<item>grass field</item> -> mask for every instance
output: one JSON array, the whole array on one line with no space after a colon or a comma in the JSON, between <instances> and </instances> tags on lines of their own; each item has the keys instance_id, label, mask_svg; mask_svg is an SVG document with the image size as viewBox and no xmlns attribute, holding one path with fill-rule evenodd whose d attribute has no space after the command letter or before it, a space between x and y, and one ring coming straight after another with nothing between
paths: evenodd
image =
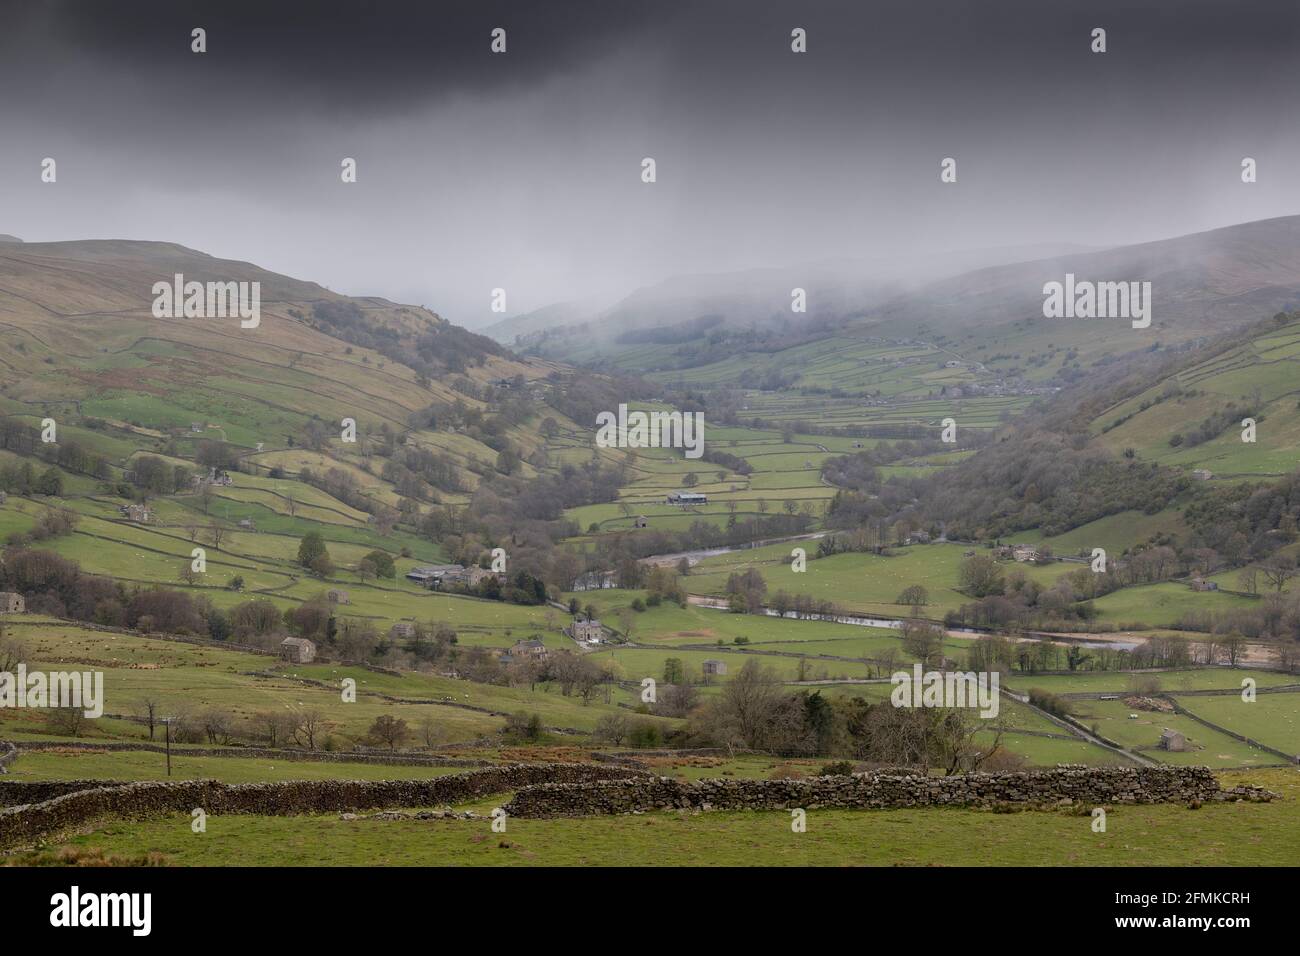
<instances>
[{"instance_id":1,"label":"grass field","mask_svg":"<svg viewBox=\"0 0 1300 956\"><path fill-rule=\"evenodd\" d=\"M107 823L68 841L68 845L126 854L157 851L172 865L266 865L665 866L699 865L966 866L1048 865L1119 866L1289 866L1300 856L1300 779L1293 770L1261 770L1223 774L1224 785L1255 784L1282 794L1283 799L1267 804L1210 803L1195 811L1179 805L1111 807L1105 833L1093 833L1089 816L1037 811L1003 814L961 808L875 811L809 810L806 833L791 833L789 812L674 812L548 820L508 819L506 834L491 833L488 821L342 821L335 815L292 817L209 817L205 834L192 833L188 814L148 821ZM500 805L504 798L475 805Z\"/></svg>"},{"instance_id":2,"label":"grass field","mask_svg":"<svg viewBox=\"0 0 1300 956\"><path fill-rule=\"evenodd\" d=\"M601 717L617 709L600 698L585 702L576 696L564 696L558 687L543 683L535 690L497 686L413 672L397 677L360 668L325 664L287 665L272 657L212 646L151 639L127 634L93 632L61 624L14 629L29 649L28 668L96 670L104 672L104 719L86 721L84 736L89 740L140 740L148 737L144 725L112 718L142 716L146 699L158 701L160 714L198 718L208 708L228 713L241 733L254 733L253 722L260 712L319 710L330 725L329 733L344 750L363 740L377 716L390 715L404 719L415 734L425 717L432 717L439 743L475 740L501 731L507 714L538 713L546 726L589 733ZM0 739L60 739L43 711L0 709ZM340 688L345 677L356 681L357 701L344 703Z\"/></svg>"}]
</instances>

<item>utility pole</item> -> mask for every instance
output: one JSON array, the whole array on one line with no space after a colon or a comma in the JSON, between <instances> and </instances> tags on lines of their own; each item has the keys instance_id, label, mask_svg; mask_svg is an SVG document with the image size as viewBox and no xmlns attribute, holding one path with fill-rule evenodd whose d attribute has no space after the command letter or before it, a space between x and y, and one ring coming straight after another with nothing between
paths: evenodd
<instances>
[{"instance_id":1,"label":"utility pole","mask_svg":"<svg viewBox=\"0 0 1300 956\"><path fill-rule=\"evenodd\" d=\"M167 776L171 776L170 734L170 725L172 718L168 717L163 719L165 727L166 747L166 754Z\"/></svg>"}]
</instances>

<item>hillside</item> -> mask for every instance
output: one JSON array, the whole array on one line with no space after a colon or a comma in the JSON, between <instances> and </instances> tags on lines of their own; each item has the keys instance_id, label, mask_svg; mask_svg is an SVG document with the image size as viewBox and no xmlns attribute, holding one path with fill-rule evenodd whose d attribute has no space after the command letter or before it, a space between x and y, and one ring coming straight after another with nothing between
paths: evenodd
<instances>
[{"instance_id":1,"label":"hillside","mask_svg":"<svg viewBox=\"0 0 1300 956\"><path fill-rule=\"evenodd\" d=\"M32 421L51 415L76 429L91 420L113 451L147 447L151 437L185 457L201 439L218 439L251 464L281 465L286 451L301 446L309 421L332 433L344 417L354 418L361 433L384 429L402 435L412 427L412 416L438 403L485 407L479 396L497 380L541 378L552 370L545 365L516 361L492 342L455 328L430 312L376 298L348 298L310 283L166 243L91 241L24 244L0 256L0 364L8 373L0 390L0 411ZM261 326L244 330L237 319L157 318L151 314L152 285L180 273L188 280L261 282ZM491 459L497 451L461 436L418 437L454 457L463 470L474 456ZM113 455L111 465L122 469L125 456ZM475 480L467 469L461 477L471 487Z\"/></svg>"},{"instance_id":2,"label":"hillside","mask_svg":"<svg viewBox=\"0 0 1300 956\"><path fill-rule=\"evenodd\" d=\"M1193 353L1177 368L1126 399L1109 404L1089 425L1099 445L1119 455L1129 448L1142 458L1190 469L1204 469L1213 473L1215 481L1246 477L1275 477L1290 473L1297 464L1296 449L1300 447L1300 433L1295 414L1300 396L1300 321L1284 316L1206 353ZM1257 420L1254 442L1243 442L1241 421L1249 416Z\"/></svg>"},{"instance_id":3,"label":"hillside","mask_svg":"<svg viewBox=\"0 0 1300 956\"><path fill-rule=\"evenodd\" d=\"M1083 251L1084 247L1063 243L1048 243L1032 246L950 251L923 257L901 256L872 259L834 259L781 267L708 274L675 276L636 290L605 309L590 301L555 304L487 326L483 332L506 344L529 344L545 349L576 339L595 339L605 349L640 341L684 341L694 325L706 333L724 329L789 329L860 317L869 311L926 282L989 266ZM796 314L791 312L791 289L802 288L807 292L807 312Z\"/></svg>"},{"instance_id":4,"label":"hillside","mask_svg":"<svg viewBox=\"0 0 1300 956\"><path fill-rule=\"evenodd\" d=\"M491 341L465 332L424 310L376 298L348 298L307 282L167 243L88 241L15 245L0 256L0 475L0 534L10 545L54 551L85 573L111 579L125 591L100 594L105 606L78 608L79 593L95 589L64 568L59 579L23 578L37 609L111 623L135 623L136 589L167 587L191 602L171 608L162 629L230 631L224 614L259 600L281 612L320 606L328 589L347 589L347 611L330 620L351 621L364 642L383 642L394 622L454 621L466 646L509 646L513 629L551 630L556 644L565 642L536 608L429 592L402 578L413 565L446 560L446 516L487 481L527 480L538 473L542 413L572 429L565 415L544 405L556 366L517 359ZM193 280L254 281L262 283L262 320L257 328L241 328L239 318L156 318L152 313L152 286L178 272ZM319 535L328 551L328 567L319 573L302 565L298 545L307 535ZM206 569L193 573L191 551L206 549ZM41 440L46 418L55 424L54 442ZM356 422L356 441L344 434L344 419ZM132 503L149 509L139 517L124 513ZM376 578L375 563L397 562Z\"/></svg>"},{"instance_id":5,"label":"hillside","mask_svg":"<svg viewBox=\"0 0 1300 956\"><path fill-rule=\"evenodd\" d=\"M698 297L690 310L673 307L672 284L638 293L588 325L540 333L523 343L533 351L574 361L651 373L662 380L722 384L761 381L766 370L779 371L785 383L807 387L827 384L830 371L836 386L869 394L876 384L873 348L880 343L926 344L975 369L975 384L1069 381L1138 349L1192 342L1300 305L1300 216L1290 216L1236 225L1197 234L1098 251L1069 249L1027 260L1008 256L995 264L972 262L962 257L936 257L927 274L913 266L906 289L897 289L900 272L885 271L895 282L881 281L874 264L857 264L857 271L827 271L796 282L798 270L785 270L746 284L749 309L728 309L715 300ZM1136 331L1124 320L1044 319L1043 284L1063 280L1068 272L1093 281L1148 281L1152 283L1153 317L1151 328ZM790 286L807 287L810 308L807 316L790 315ZM652 321L660 328L656 334L637 334L635 330ZM829 353L846 365L831 370L822 358ZM753 320L737 329L736 310Z\"/></svg>"}]
</instances>

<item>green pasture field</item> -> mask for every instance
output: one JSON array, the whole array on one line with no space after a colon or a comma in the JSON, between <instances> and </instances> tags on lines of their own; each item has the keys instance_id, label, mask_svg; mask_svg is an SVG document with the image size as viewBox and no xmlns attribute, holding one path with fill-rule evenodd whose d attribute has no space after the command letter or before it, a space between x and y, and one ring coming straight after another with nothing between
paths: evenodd
<instances>
[{"instance_id":1,"label":"green pasture field","mask_svg":"<svg viewBox=\"0 0 1300 956\"><path fill-rule=\"evenodd\" d=\"M1187 613L1193 611L1221 611L1252 609L1255 605L1254 599L1217 591L1195 592L1184 582L1165 582L1157 584L1136 586L1122 589L1100 597L1093 602L1098 613L1096 621L1123 628L1131 623L1139 623L1147 627L1172 627Z\"/></svg>"},{"instance_id":2,"label":"green pasture field","mask_svg":"<svg viewBox=\"0 0 1300 956\"><path fill-rule=\"evenodd\" d=\"M1176 697L1177 702L1190 713L1288 754L1300 756L1300 692L1259 693L1253 702L1244 702L1239 693L1216 696Z\"/></svg>"},{"instance_id":3,"label":"green pasture field","mask_svg":"<svg viewBox=\"0 0 1300 956\"><path fill-rule=\"evenodd\" d=\"M540 714L547 726L589 731L613 708L595 697L587 703L548 684L535 689L502 687L406 671L400 678L363 669L326 664L290 665L268 656L219 647L84 630L71 625L42 625L12 629L29 648L29 669L67 669L68 664L104 672L104 714L140 717L145 700L154 699L169 713L195 716L209 707L225 711L240 725L262 711L319 709L334 725L334 733L353 744L363 738L374 719L383 713L402 717L414 731L424 716L434 716L442 742L469 740L498 731L506 715L521 711ZM46 712L0 710L0 736L47 738L54 733ZM147 731L142 725L103 719L86 721L86 739L141 739ZM345 676L356 680L357 702L344 703L340 690L304 683L302 678L341 688ZM414 703L393 703L378 696L409 698Z\"/></svg>"},{"instance_id":4,"label":"green pasture field","mask_svg":"<svg viewBox=\"0 0 1300 956\"><path fill-rule=\"evenodd\" d=\"M1277 757L1204 726L1184 716L1171 713L1135 710L1122 701L1083 700L1076 702L1073 716L1084 725L1097 728L1100 735L1161 762L1183 765L1206 765L1214 768L1259 766L1278 763ZM1182 752L1172 752L1158 749L1159 736L1166 727L1186 735L1189 750ZM1136 719L1130 719L1129 714L1137 714Z\"/></svg>"},{"instance_id":5,"label":"green pasture field","mask_svg":"<svg viewBox=\"0 0 1300 956\"><path fill-rule=\"evenodd\" d=\"M181 746L173 747L170 780L218 780L225 783L257 783L293 780L371 780L420 779L460 772L465 768L451 767L234 757L189 756ZM100 779L139 781L167 779L166 755L159 753L132 751L106 752L67 748L36 752L24 751L10 767L7 779L17 781ZM156 742L162 743L161 732Z\"/></svg>"},{"instance_id":6,"label":"green pasture field","mask_svg":"<svg viewBox=\"0 0 1300 956\"><path fill-rule=\"evenodd\" d=\"M1056 536L1044 538L1037 532L1019 532L1006 536L1005 541L1011 543L1046 544L1056 556L1084 554L1090 558L1093 549L1098 547L1106 549L1108 558L1118 558L1134 545L1145 542L1156 535L1169 534L1185 535L1188 531L1179 511L1167 509L1150 516L1139 511L1127 511L1102 518Z\"/></svg>"},{"instance_id":7,"label":"green pasture field","mask_svg":"<svg viewBox=\"0 0 1300 956\"><path fill-rule=\"evenodd\" d=\"M1239 694L1243 678L1252 678L1260 688L1300 683L1300 677L1265 670L1219 667L1204 667L1192 669L1164 670L1156 672L1082 671L1067 675L1040 675L1013 673L1003 677L1003 686L1022 692L1037 688L1055 694L1088 693L1134 693L1142 681L1155 680L1161 693L1194 690L1228 690Z\"/></svg>"},{"instance_id":8,"label":"green pasture field","mask_svg":"<svg viewBox=\"0 0 1300 956\"><path fill-rule=\"evenodd\" d=\"M915 583L928 588L930 604L924 609L926 617L936 618L973 600L957 591L960 567L970 546L955 544L931 544L895 549L893 556L859 553L839 554L813 560L817 542L796 542L703 559L684 582L691 594L723 595L728 574L750 567L758 568L767 583L769 597L778 590L805 594L831 601L844 610L882 614L893 617L908 616L911 607L895 603L902 590ZM1018 569L1047 587L1063 574L1076 570L1080 565L1057 563L1042 566L1004 563L1006 573ZM790 550L798 545L809 553L805 572L792 571ZM975 548L977 554L988 552Z\"/></svg>"},{"instance_id":9,"label":"green pasture field","mask_svg":"<svg viewBox=\"0 0 1300 956\"><path fill-rule=\"evenodd\" d=\"M1131 762L1111 752L1080 738L1050 738L1010 731L1002 734L1001 745L1005 750L1024 759L1029 767L1053 767L1061 763L1082 764L1089 766L1132 766ZM990 731L982 731L976 734L976 742L985 746L992 746L997 737Z\"/></svg>"}]
</instances>

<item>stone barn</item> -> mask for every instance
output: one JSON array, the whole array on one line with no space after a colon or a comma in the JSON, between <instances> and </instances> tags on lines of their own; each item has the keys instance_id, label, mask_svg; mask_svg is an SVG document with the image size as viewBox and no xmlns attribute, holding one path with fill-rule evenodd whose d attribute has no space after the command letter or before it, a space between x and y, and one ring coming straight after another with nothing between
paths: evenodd
<instances>
[{"instance_id":1,"label":"stone barn","mask_svg":"<svg viewBox=\"0 0 1300 956\"><path fill-rule=\"evenodd\" d=\"M282 659L294 663L303 664L312 662L316 655L316 645L308 639L291 637L282 641L280 645L280 655Z\"/></svg>"},{"instance_id":2,"label":"stone barn","mask_svg":"<svg viewBox=\"0 0 1300 956\"><path fill-rule=\"evenodd\" d=\"M1187 747L1185 735L1175 730L1169 729L1164 729L1160 738L1159 745L1161 749L1172 752L1183 752L1187 750Z\"/></svg>"},{"instance_id":3,"label":"stone barn","mask_svg":"<svg viewBox=\"0 0 1300 956\"><path fill-rule=\"evenodd\" d=\"M710 659L702 662L702 673L706 676L723 676L727 674L727 667L726 663L720 660Z\"/></svg>"},{"instance_id":4,"label":"stone barn","mask_svg":"<svg viewBox=\"0 0 1300 956\"><path fill-rule=\"evenodd\" d=\"M349 593L345 590L336 590L332 589L327 592L327 598L330 603L345 605L350 604L350 598Z\"/></svg>"},{"instance_id":5,"label":"stone barn","mask_svg":"<svg viewBox=\"0 0 1300 956\"><path fill-rule=\"evenodd\" d=\"M25 600L22 594L14 592L0 592L0 613L25 613Z\"/></svg>"}]
</instances>

